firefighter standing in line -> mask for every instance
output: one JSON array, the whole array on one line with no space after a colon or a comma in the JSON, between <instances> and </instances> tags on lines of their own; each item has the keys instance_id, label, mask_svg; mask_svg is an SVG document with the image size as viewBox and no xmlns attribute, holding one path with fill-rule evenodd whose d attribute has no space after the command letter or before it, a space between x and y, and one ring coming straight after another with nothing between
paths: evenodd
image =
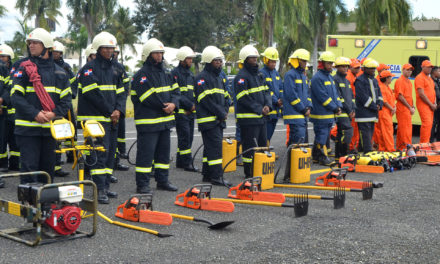
<instances>
[{"instance_id":1,"label":"firefighter standing in line","mask_svg":"<svg viewBox=\"0 0 440 264\"><path fill-rule=\"evenodd\" d=\"M127 159L126 148L126 138L125 133L126 129L125 120L125 114L122 114L120 118L118 123L117 148L115 160L114 165L114 170L125 171L129 171L129 166L120 163L120 159ZM126 98L129 94L129 89L130 89L129 85L130 79L126 73L124 65L118 62L118 58L120 51L118 44L115 49L114 54L112 61L115 69L118 73L122 75L125 94Z\"/></svg>"},{"instance_id":2,"label":"firefighter standing in line","mask_svg":"<svg viewBox=\"0 0 440 264\"><path fill-rule=\"evenodd\" d=\"M298 49L293 52L289 58L289 63L292 68L285 74L284 83L283 102L285 102L283 109L283 114L284 124L288 125L289 129L289 136L288 134L289 141L287 145L298 143L302 140L306 143L307 125L306 117L310 115L312 104L309 94L309 87L305 70L307 67L307 62L310 58L310 53L304 49Z\"/></svg>"},{"instance_id":3,"label":"firefighter standing in line","mask_svg":"<svg viewBox=\"0 0 440 264\"><path fill-rule=\"evenodd\" d=\"M231 186L230 182L223 180L222 159L222 151L223 129L226 128L226 121L230 104L228 95L220 74L222 70L222 64L224 56L221 50L214 46L207 46L202 53L201 63L205 63L204 69L195 77L194 88L196 103L196 112L198 127L201 132L204 146L203 157L203 164L202 173L204 182L210 182L214 185L222 185Z\"/></svg>"},{"instance_id":4,"label":"firefighter standing in line","mask_svg":"<svg viewBox=\"0 0 440 264\"><path fill-rule=\"evenodd\" d=\"M432 70L433 64L428 60L424 60L422 63L422 70L415 79L414 84L417 92L416 95L416 104L419 114L421 120L420 137L420 143L429 143L430 139L431 131L433 123L434 112L437 108L435 93L435 87L434 82L430 76L429 76Z\"/></svg>"},{"instance_id":5,"label":"firefighter standing in line","mask_svg":"<svg viewBox=\"0 0 440 264\"><path fill-rule=\"evenodd\" d=\"M193 140L194 130L195 107L194 88L194 76L190 69L192 65L193 59L197 56L189 46L183 46L177 52L176 57L179 61L179 64L171 73L178 85L181 94L179 102L179 110L175 113L176 121L176 128L178 144L176 159L176 168L182 168L186 171L196 172L198 170L192 166L191 148Z\"/></svg>"},{"instance_id":6,"label":"firefighter standing in line","mask_svg":"<svg viewBox=\"0 0 440 264\"><path fill-rule=\"evenodd\" d=\"M400 77L396 80L394 87L394 91L395 97L397 101L396 106L397 132L396 141L396 150L402 150L406 149L407 145L412 143L412 115L414 115L415 111L412 92L413 92L413 86L409 78L411 75L414 68L411 64L404 64L402 67L402 73Z\"/></svg>"},{"instance_id":7,"label":"firefighter standing in line","mask_svg":"<svg viewBox=\"0 0 440 264\"><path fill-rule=\"evenodd\" d=\"M383 98L375 76L375 72L378 64L374 59L368 58L362 63L363 69L363 74L358 77L355 82L355 103L356 101L355 121L357 122L360 136L360 150L366 153L372 151L372 138L374 133L375 125L378 119L378 111L383 107Z\"/></svg>"},{"instance_id":8,"label":"firefighter standing in line","mask_svg":"<svg viewBox=\"0 0 440 264\"><path fill-rule=\"evenodd\" d=\"M373 137L373 144L376 149L378 149L379 145L379 143L381 140L381 134L380 127L378 123L376 123ZM376 79L379 85L381 83L380 80L380 73L383 71L388 70L391 68L385 64L381 63L380 63L378 67L376 69L378 74L376 75Z\"/></svg>"},{"instance_id":9,"label":"firefighter standing in line","mask_svg":"<svg viewBox=\"0 0 440 264\"><path fill-rule=\"evenodd\" d=\"M267 116L271 110L271 99L269 89L264 82L262 74L258 70L258 60L259 54L256 48L250 45L247 45L240 50L239 56L240 62L243 66L235 77L234 82L235 93L237 102L237 112L236 116L238 124L240 125L242 142L243 152L253 147L263 146L267 146L267 135L266 120L265 116ZM246 178L252 177L252 166L253 152L251 151L243 155L244 173Z\"/></svg>"},{"instance_id":10,"label":"firefighter standing in line","mask_svg":"<svg viewBox=\"0 0 440 264\"><path fill-rule=\"evenodd\" d=\"M269 89L272 100L272 104L271 106L272 110L269 114L267 122L267 137L268 141L270 141L274 133L278 120L281 116L281 111L283 104L282 98L283 88L283 82L280 75L276 69L276 65L279 60L279 54L277 50L273 47L269 47L262 53L264 66L260 71L263 75L263 77Z\"/></svg>"},{"instance_id":11,"label":"firefighter standing in line","mask_svg":"<svg viewBox=\"0 0 440 264\"><path fill-rule=\"evenodd\" d=\"M350 58L340 57L336 59L335 64L337 72L333 77L335 82L336 89L338 90L342 105L342 112L337 118L337 135L335 151L335 158L348 155L349 147L353 133L353 128L351 125L351 120L353 120L355 116L355 105L353 100L354 98L352 90L350 86L350 81L346 78L347 74L348 68L351 63Z\"/></svg>"},{"instance_id":12,"label":"firefighter standing in line","mask_svg":"<svg viewBox=\"0 0 440 264\"><path fill-rule=\"evenodd\" d=\"M435 86L435 90L436 98L437 108L434 112L434 120L432 129L430 142L433 142L440 141L440 68L436 66L434 66L431 73L431 78L433 79Z\"/></svg>"},{"instance_id":13,"label":"firefighter standing in line","mask_svg":"<svg viewBox=\"0 0 440 264\"><path fill-rule=\"evenodd\" d=\"M396 76L387 70L383 70L380 74L380 80L379 85L383 98L383 103L384 107L379 111L378 126L381 132L379 136L379 151L391 152L395 152L394 141L394 131L393 122L392 118L396 111L395 101L395 97L393 96L393 92L389 85L390 85L393 76Z\"/></svg>"},{"instance_id":14,"label":"firefighter standing in line","mask_svg":"<svg viewBox=\"0 0 440 264\"><path fill-rule=\"evenodd\" d=\"M76 98L76 93L71 85L75 82L76 77L72 71L70 65L63 61L63 55L65 52L65 48L63 44L58 41L54 41L53 54L54 62L62 68L64 69L69 79L71 86L72 94L72 99ZM65 177L69 175L69 172L63 171L62 166L62 161L61 153L56 153L55 177ZM73 152L67 152L66 154L67 158L67 162L73 162ZM70 111L71 121L74 125L76 123L73 112L73 107L71 107ZM71 146L71 142L72 141L68 140L63 143L67 146ZM63 118L69 119L68 114ZM75 143L76 141L76 137L77 133L75 133Z\"/></svg>"},{"instance_id":15,"label":"firefighter standing in line","mask_svg":"<svg viewBox=\"0 0 440 264\"><path fill-rule=\"evenodd\" d=\"M347 73L346 79L349 80L350 84L353 94L353 101L355 104L355 88L354 83L356 79L360 72L360 65L361 67L360 61L355 58L351 60L350 68ZM351 125L353 129L353 135L349 148L350 151L355 153L357 151L359 144L359 133L357 123L356 124L354 117L351 122Z\"/></svg>"},{"instance_id":16,"label":"firefighter standing in line","mask_svg":"<svg viewBox=\"0 0 440 264\"><path fill-rule=\"evenodd\" d=\"M154 177L157 183L157 190L176 191L179 189L169 182L170 152L170 129L175 126L175 122L174 111L179 111L179 101L180 93L177 84L172 76L164 68L163 63L164 45L159 40L152 38L147 41L143 46L142 54L143 66L134 76L132 82L131 100L133 101L135 114L135 123L137 132L136 177L137 193L152 193L149 184L154 166Z\"/></svg>"},{"instance_id":17,"label":"firefighter standing in line","mask_svg":"<svg viewBox=\"0 0 440 264\"><path fill-rule=\"evenodd\" d=\"M310 118L314 125L315 138L312 153L312 158L314 161L327 166L331 165L332 163L328 156L326 143L329 138L330 132L335 119L335 115L340 115L342 108L338 93L336 89L334 81L331 75L333 64L335 61L335 55L331 52L327 51L322 53L319 59L318 70L311 80L311 98L313 106L311 111Z\"/></svg>"},{"instance_id":18,"label":"firefighter standing in line","mask_svg":"<svg viewBox=\"0 0 440 264\"><path fill-rule=\"evenodd\" d=\"M118 193L110 191L110 182L117 182L117 178L113 176L114 161L116 150L117 124L120 116L125 110L126 99L122 76L115 71L114 72L112 60L114 50L116 46L116 38L111 34L106 32L102 32L95 36L92 42L92 46L96 52L96 58L84 65L83 70L80 74L78 85L80 89L78 104L78 121L91 120L96 120L102 125L105 131L105 135L102 139L102 144L107 152L97 152L96 164L92 166L90 172L92 177L98 188L98 202L104 204L109 204L109 198L116 198Z\"/></svg>"},{"instance_id":19,"label":"firefighter standing in line","mask_svg":"<svg viewBox=\"0 0 440 264\"><path fill-rule=\"evenodd\" d=\"M30 33L26 40L30 56L28 60L24 61L15 72L13 76L13 87L11 91L11 101L16 110L15 133L17 142L21 151L20 155L20 172L38 171L40 170L48 172L53 181L55 162L55 154L56 142L51 135L49 122L56 117L61 117L66 115L71 105L71 90L68 76L63 69L54 63L52 55L53 39L49 32L41 28L37 28ZM21 176L20 183L37 182L46 183L46 178L41 176ZM41 83L44 87L38 86L36 80L34 83L30 82L31 76L33 80L37 73L41 78ZM42 93L47 93L50 99L39 98L39 90ZM39 70L29 77L27 72Z\"/></svg>"}]
</instances>

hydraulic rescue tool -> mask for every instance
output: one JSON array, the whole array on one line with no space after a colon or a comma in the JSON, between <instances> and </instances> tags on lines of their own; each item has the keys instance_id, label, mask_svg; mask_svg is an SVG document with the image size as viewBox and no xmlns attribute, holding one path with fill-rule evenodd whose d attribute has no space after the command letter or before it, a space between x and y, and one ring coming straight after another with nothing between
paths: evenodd
<instances>
[{"instance_id":1,"label":"hydraulic rescue tool","mask_svg":"<svg viewBox=\"0 0 440 264\"><path fill-rule=\"evenodd\" d=\"M342 188L343 191L348 192L358 192L362 193L362 196L363 200L367 200L372 199L373 195L373 188L371 183L369 182L364 182L364 185L362 189L357 189L342 187L337 187L317 186L301 185L281 184L274 184L274 187L286 188L303 189L321 190L334 191L338 189L338 188Z\"/></svg>"},{"instance_id":2,"label":"hydraulic rescue tool","mask_svg":"<svg viewBox=\"0 0 440 264\"><path fill-rule=\"evenodd\" d=\"M319 186L342 187L357 189L364 189L367 185L371 185L372 187L377 188L383 187L383 182L369 182L361 181L345 180L346 175L348 170L344 168L336 168L328 172L322 176L316 178L315 185Z\"/></svg>"},{"instance_id":3,"label":"hydraulic rescue tool","mask_svg":"<svg viewBox=\"0 0 440 264\"><path fill-rule=\"evenodd\" d=\"M339 160L338 167L341 168L345 168L350 172L376 173L384 173L385 171L383 166L374 165L377 164L372 160L370 158L364 157L361 158L359 155L355 155L351 154L340 158Z\"/></svg>"},{"instance_id":4,"label":"hydraulic rescue tool","mask_svg":"<svg viewBox=\"0 0 440 264\"><path fill-rule=\"evenodd\" d=\"M118 206L115 216L131 221L140 222L163 225L171 225L173 221L173 218L177 218L190 221L206 223L210 226L207 227L214 230L219 230L231 225L235 221L226 221L217 223L213 223L206 219L190 216L170 213L157 211L153 211L152 200L152 194L135 194L130 197L125 203Z\"/></svg>"},{"instance_id":5,"label":"hydraulic rescue tool","mask_svg":"<svg viewBox=\"0 0 440 264\"><path fill-rule=\"evenodd\" d=\"M181 206L196 209L212 211L225 212L234 212L234 204L230 202L226 201L216 201L211 198L211 194L212 186L211 184L197 184L187 190L183 193L176 196L175 204Z\"/></svg>"}]
</instances>

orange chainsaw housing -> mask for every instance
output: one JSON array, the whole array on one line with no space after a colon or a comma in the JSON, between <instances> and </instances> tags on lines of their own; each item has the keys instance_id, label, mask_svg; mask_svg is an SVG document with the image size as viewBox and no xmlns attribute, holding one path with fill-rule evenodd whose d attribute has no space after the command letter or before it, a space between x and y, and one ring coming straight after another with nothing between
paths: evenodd
<instances>
[{"instance_id":1,"label":"orange chainsaw housing","mask_svg":"<svg viewBox=\"0 0 440 264\"><path fill-rule=\"evenodd\" d=\"M262 177L253 177L246 180L236 186L229 189L228 197L236 199L244 200L263 201L268 202L285 203L285 197L282 193L265 192L261 192L261 185Z\"/></svg>"},{"instance_id":2,"label":"orange chainsaw housing","mask_svg":"<svg viewBox=\"0 0 440 264\"><path fill-rule=\"evenodd\" d=\"M219 201L210 199L210 193L213 185L207 184L199 184L195 185L183 193L176 196L175 204L177 205L194 209L213 211L224 212L233 212L235 208L233 203L228 201Z\"/></svg>"},{"instance_id":3,"label":"orange chainsaw housing","mask_svg":"<svg viewBox=\"0 0 440 264\"><path fill-rule=\"evenodd\" d=\"M147 197L152 195L137 195L133 196L124 203L118 206L116 211L115 216L123 219L135 222L139 222L164 225L171 225L173 220L172 216L169 213L153 211L151 204L151 198L148 198L150 202L142 202L140 197Z\"/></svg>"},{"instance_id":4,"label":"orange chainsaw housing","mask_svg":"<svg viewBox=\"0 0 440 264\"><path fill-rule=\"evenodd\" d=\"M343 187L353 189L363 189L364 182L362 181L345 180L345 175L342 175L341 171L337 171L331 170L333 171L328 172L322 176L316 178L315 183L316 186L337 187Z\"/></svg>"},{"instance_id":5,"label":"orange chainsaw housing","mask_svg":"<svg viewBox=\"0 0 440 264\"><path fill-rule=\"evenodd\" d=\"M381 166L370 165L366 165L356 164L356 159L354 156L348 157L341 157L339 160L339 167L341 168L348 169L346 170L350 172L377 173L384 173L384 168Z\"/></svg>"}]
</instances>

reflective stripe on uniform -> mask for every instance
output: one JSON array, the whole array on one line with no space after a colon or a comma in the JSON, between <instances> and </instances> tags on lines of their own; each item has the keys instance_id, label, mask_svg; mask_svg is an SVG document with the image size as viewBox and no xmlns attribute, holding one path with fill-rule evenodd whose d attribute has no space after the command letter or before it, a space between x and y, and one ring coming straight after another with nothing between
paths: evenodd
<instances>
[{"instance_id":1,"label":"reflective stripe on uniform","mask_svg":"<svg viewBox=\"0 0 440 264\"><path fill-rule=\"evenodd\" d=\"M336 117L333 115L335 114L326 115L322 115L312 114L311 113L310 118L319 119L328 119Z\"/></svg>"},{"instance_id":2,"label":"reflective stripe on uniform","mask_svg":"<svg viewBox=\"0 0 440 264\"><path fill-rule=\"evenodd\" d=\"M82 92L83 94L94 89L98 88L98 87L97 83L94 83L87 86L83 87L82 88Z\"/></svg>"},{"instance_id":3,"label":"reflective stripe on uniform","mask_svg":"<svg viewBox=\"0 0 440 264\"><path fill-rule=\"evenodd\" d=\"M116 94L119 94L125 92L125 91L124 87L119 87L121 88L116 89Z\"/></svg>"},{"instance_id":4,"label":"reflective stripe on uniform","mask_svg":"<svg viewBox=\"0 0 440 264\"><path fill-rule=\"evenodd\" d=\"M191 149L187 149L185 150L180 150L176 151L181 155L184 155L191 154Z\"/></svg>"},{"instance_id":5,"label":"reflective stripe on uniform","mask_svg":"<svg viewBox=\"0 0 440 264\"><path fill-rule=\"evenodd\" d=\"M60 93L60 99L64 97L70 93L71 93L71 88L70 87L65 89Z\"/></svg>"},{"instance_id":6,"label":"reflective stripe on uniform","mask_svg":"<svg viewBox=\"0 0 440 264\"><path fill-rule=\"evenodd\" d=\"M323 106L327 106L332 100L332 99L330 96L326 101L322 103Z\"/></svg>"},{"instance_id":7,"label":"reflective stripe on uniform","mask_svg":"<svg viewBox=\"0 0 440 264\"><path fill-rule=\"evenodd\" d=\"M198 117L197 122L198 124L214 121L216 121L216 116L208 116L210 117L199 118Z\"/></svg>"},{"instance_id":8,"label":"reflective stripe on uniform","mask_svg":"<svg viewBox=\"0 0 440 264\"><path fill-rule=\"evenodd\" d=\"M249 95L249 94L258 92L266 90L268 90L268 87L266 86L262 86L254 88L253 88L246 90L241 91L241 92L236 95L236 99L238 100L245 95Z\"/></svg>"},{"instance_id":9,"label":"reflective stripe on uniform","mask_svg":"<svg viewBox=\"0 0 440 264\"><path fill-rule=\"evenodd\" d=\"M105 169L91 169L90 172L91 175L101 175L110 173L112 172L109 172L107 168L103 168Z\"/></svg>"},{"instance_id":10,"label":"reflective stripe on uniform","mask_svg":"<svg viewBox=\"0 0 440 264\"><path fill-rule=\"evenodd\" d=\"M237 113L236 116L238 118L262 118L263 116L264 115L260 115L253 113Z\"/></svg>"},{"instance_id":11,"label":"reflective stripe on uniform","mask_svg":"<svg viewBox=\"0 0 440 264\"><path fill-rule=\"evenodd\" d=\"M124 143L126 142L126 139L124 138L117 138L117 142Z\"/></svg>"},{"instance_id":12,"label":"reflective stripe on uniform","mask_svg":"<svg viewBox=\"0 0 440 264\"><path fill-rule=\"evenodd\" d=\"M76 80L76 76L75 76L70 79L69 80L70 84L71 84Z\"/></svg>"},{"instance_id":13,"label":"reflective stripe on uniform","mask_svg":"<svg viewBox=\"0 0 440 264\"><path fill-rule=\"evenodd\" d=\"M7 158L8 157L8 153L6 152L1 154L0 155L0 159Z\"/></svg>"},{"instance_id":14,"label":"reflective stripe on uniform","mask_svg":"<svg viewBox=\"0 0 440 264\"><path fill-rule=\"evenodd\" d=\"M102 91L113 91L117 90L116 85L98 85L98 88Z\"/></svg>"},{"instance_id":15,"label":"reflective stripe on uniform","mask_svg":"<svg viewBox=\"0 0 440 264\"><path fill-rule=\"evenodd\" d=\"M290 104L293 106L301 102L300 98L297 98L297 99L291 102Z\"/></svg>"},{"instance_id":16,"label":"reflective stripe on uniform","mask_svg":"<svg viewBox=\"0 0 440 264\"><path fill-rule=\"evenodd\" d=\"M305 118L304 115L285 115L284 114L283 119L303 119Z\"/></svg>"},{"instance_id":17,"label":"reflective stripe on uniform","mask_svg":"<svg viewBox=\"0 0 440 264\"><path fill-rule=\"evenodd\" d=\"M252 163L252 158L250 158L242 157L242 161L245 163Z\"/></svg>"},{"instance_id":18,"label":"reflective stripe on uniform","mask_svg":"<svg viewBox=\"0 0 440 264\"><path fill-rule=\"evenodd\" d=\"M211 166L215 165L222 164L222 159L219 159L215 160L210 160L208 161L208 165Z\"/></svg>"},{"instance_id":19,"label":"reflective stripe on uniform","mask_svg":"<svg viewBox=\"0 0 440 264\"><path fill-rule=\"evenodd\" d=\"M344 117L348 118L349 117L347 113L342 113L336 117Z\"/></svg>"},{"instance_id":20,"label":"reflective stripe on uniform","mask_svg":"<svg viewBox=\"0 0 440 264\"><path fill-rule=\"evenodd\" d=\"M370 96L367 101L364 105L364 107L369 107L370 105L373 101L373 100Z\"/></svg>"},{"instance_id":21,"label":"reflective stripe on uniform","mask_svg":"<svg viewBox=\"0 0 440 264\"><path fill-rule=\"evenodd\" d=\"M18 126L35 127L46 128L50 128L50 124L48 122L44 123L40 123L35 121L31 121L16 119L15 121L15 125Z\"/></svg>"},{"instance_id":22,"label":"reflective stripe on uniform","mask_svg":"<svg viewBox=\"0 0 440 264\"><path fill-rule=\"evenodd\" d=\"M53 86L46 86L44 87L46 91L46 92L51 93L55 93L59 94L61 93L61 89L57 88ZM27 93L31 92L35 92L35 90L33 86L28 86L26 87L26 91Z\"/></svg>"},{"instance_id":23,"label":"reflective stripe on uniform","mask_svg":"<svg viewBox=\"0 0 440 264\"><path fill-rule=\"evenodd\" d=\"M218 94L223 94L224 96L225 92L223 89L218 88L214 88L212 89L206 90L200 94L199 95L197 98L197 101L200 102L206 95L220 93Z\"/></svg>"},{"instance_id":24,"label":"reflective stripe on uniform","mask_svg":"<svg viewBox=\"0 0 440 264\"><path fill-rule=\"evenodd\" d=\"M152 169L152 167L137 167L136 165L135 172L144 173L151 173Z\"/></svg>"},{"instance_id":25,"label":"reflective stripe on uniform","mask_svg":"<svg viewBox=\"0 0 440 264\"><path fill-rule=\"evenodd\" d=\"M355 118L355 122L377 122L377 118L375 117L367 117L363 118Z\"/></svg>"},{"instance_id":26,"label":"reflective stripe on uniform","mask_svg":"<svg viewBox=\"0 0 440 264\"><path fill-rule=\"evenodd\" d=\"M19 91L23 94L25 94L25 89L21 86L17 84L15 84L13 88L11 90L10 95L14 94L15 91Z\"/></svg>"},{"instance_id":27,"label":"reflective stripe on uniform","mask_svg":"<svg viewBox=\"0 0 440 264\"><path fill-rule=\"evenodd\" d=\"M155 163L154 166L155 169L169 169L170 165L169 164Z\"/></svg>"},{"instance_id":28,"label":"reflective stripe on uniform","mask_svg":"<svg viewBox=\"0 0 440 264\"><path fill-rule=\"evenodd\" d=\"M15 151L11 151L8 153L12 156L20 157L18 156L20 156L20 152Z\"/></svg>"},{"instance_id":29,"label":"reflective stripe on uniform","mask_svg":"<svg viewBox=\"0 0 440 264\"><path fill-rule=\"evenodd\" d=\"M169 115L171 116L163 117L148 119L136 119L135 122L136 125L152 124L156 124L165 122L174 121L175 119L174 115Z\"/></svg>"},{"instance_id":30,"label":"reflective stripe on uniform","mask_svg":"<svg viewBox=\"0 0 440 264\"><path fill-rule=\"evenodd\" d=\"M303 83L301 79L297 79L296 78L295 83L302 84Z\"/></svg>"},{"instance_id":31,"label":"reflective stripe on uniform","mask_svg":"<svg viewBox=\"0 0 440 264\"><path fill-rule=\"evenodd\" d=\"M112 120L109 118L107 118L103 116L77 116L77 119L80 121L91 120L95 120L101 122L109 122Z\"/></svg>"},{"instance_id":32,"label":"reflective stripe on uniform","mask_svg":"<svg viewBox=\"0 0 440 264\"><path fill-rule=\"evenodd\" d=\"M268 77L267 76L265 80L271 82L272 80L272 78Z\"/></svg>"}]
</instances>

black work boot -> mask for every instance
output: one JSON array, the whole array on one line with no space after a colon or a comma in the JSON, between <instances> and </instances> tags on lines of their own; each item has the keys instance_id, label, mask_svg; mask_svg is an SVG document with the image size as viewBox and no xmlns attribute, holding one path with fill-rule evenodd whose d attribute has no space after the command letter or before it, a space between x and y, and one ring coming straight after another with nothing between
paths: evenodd
<instances>
[{"instance_id":1,"label":"black work boot","mask_svg":"<svg viewBox=\"0 0 440 264\"><path fill-rule=\"evenodd\" d=\"M319 164L322 165L329 166L333 164L335 162L332 162L329 158L327 154L327 147L324 145L319 145L318 143L319 155Z\"/></svg>"},{"instance_id":2,"label":"black work boot","mask_svg":"<svg viewBox=\"0 0 440 264\"><path fill-rule=\"evenodd\" d=\"M118 181L118 180L115 176L111 176L110 178L110 182L113 183L117 183Z\"/></svg>"},{"instance_id":3,"label":"black work boot","mask_svg":"<svg viewBox=\"0 0 440 264\"><path fill-rule=\"evenodd\" d=\"M160 190L173 191L173 192L178 190L178 188L170 183L171 182L166 182L162 183L157 183L157 189Z\"/></svg>"},{"instance_id":4,"label":"black work boot","mask_svg":"<svg viewBox=\"0 0 440 264\"><path fill-rule=\"evenodd\" d=\"M314 144L312 150L312 160L314 163L318 163L319 161L319 159L320 155L319 150L317 145L319 144L315 143Z\"/></svg>"},{"instance_id":5,"label":"black work boot","mask_svg":"<svg viewBox=\"0 0 440 264\"><path fill-rule=\"evenodd\" d=\"M61 169L57 170L55 172L55 177L67 177L69 174L69 172L64 171Z\"/></svg>"},{"instance_id":6,"label":"black work boot","mask_svg":"<svg viewBox=\"0 0 440 264\"><path fill-rule=\"evenodd\" d=\"M137 193L142 194L152 194L152 192L149 186L143 186L141 187L137 187Z\"/></svg>"},{"instance_id":7,"label":"black work boot","mask_svg":"<svg viewBox=\"0 0 440 264\"><path fill-rule=\"evenodd\" d=\"M106 190L98 190L98 203L101 204L109 204L109 198L108 198Z\"/></svg>"},{"instance_id":8,"label":"black work boot","mask_svg":"<svg viewBox=\"0 0 440 264\"><path fill-rule=\"evenodd\" d=\"M229 187L228 188L232 186L232 184L228 181L223 179L223 180L220 178L216 179L211 179L211 181L210 181L212 185L216 185L223 186Z\"/></svg>"},{"instance_id":9,"label":"black work boot","mask_svg":"<svg viewBox=\"0 0 440 264\"><path fill-rule=\"evenodd\" d=\"M110 198L116 198L118 197L118 193L116 192L111 191L107 189L106 192L106 193L109 199Z\"/></svg>"}]
</instances>

